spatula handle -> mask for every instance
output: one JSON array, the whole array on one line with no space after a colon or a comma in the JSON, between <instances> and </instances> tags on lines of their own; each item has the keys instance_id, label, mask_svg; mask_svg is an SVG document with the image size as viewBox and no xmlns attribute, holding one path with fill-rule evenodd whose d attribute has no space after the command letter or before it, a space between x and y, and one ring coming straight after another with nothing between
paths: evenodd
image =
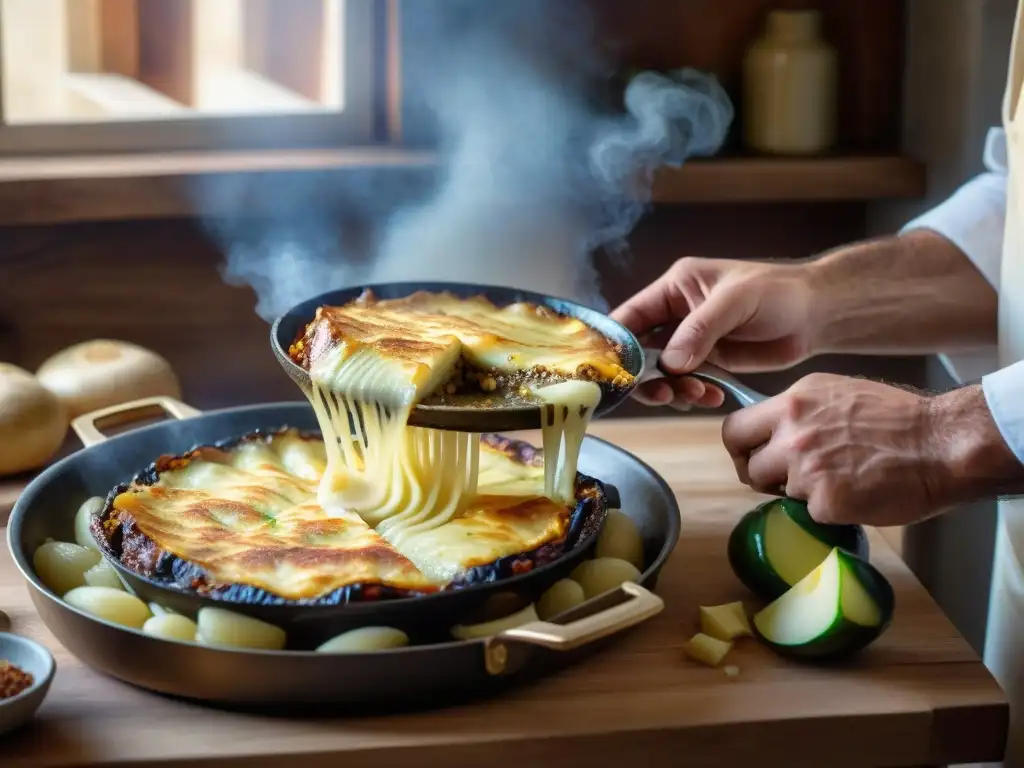
<instances>
[{"instance_id":1,"label":"spatula handle","mask_svg":"<svg viewBox=\"0 0 1024 768\"><path fill-rule=\"evenodd\" d=\"M732 395L741 406L745 407L762 402L769 397L750 388L743 384L727 371L709 363L704 363L685 375L716 385ZM644 349L645 366L638 383L669 377L660 366L661 350Z\"/></svg>"}]
</instances>

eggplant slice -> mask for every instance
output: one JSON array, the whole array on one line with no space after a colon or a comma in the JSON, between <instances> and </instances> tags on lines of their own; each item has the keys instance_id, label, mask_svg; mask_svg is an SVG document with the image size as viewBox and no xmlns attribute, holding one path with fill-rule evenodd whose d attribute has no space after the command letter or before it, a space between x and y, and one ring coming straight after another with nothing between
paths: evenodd
<instances>
[{"instance_id":1,"label":"eggplant slice","mask_svg":"<svg viewBox=\"0 0 1024 768\"><path fill-rule=\"evenodd\" d=\"M314 597L287 598L261 587L239 582L227 583L215 581L202 566L166 551L143 531L128 511L114 507L115 498L132 490L156 484L164 472L184 468L191 462L229 453L249 443L271 444L285 436L297 437L303 441L322 442L320 433L284 428L275 430L258 430L235 438L195 447L179 456L163 455L133 479L112 489L99 513L92 519L90 528L102 551L118 569L159 589L240 606L338 606L415 597L460 590L474 585L491 584L528 573L557 561L592 538L600 529L609 506L609 490L597 479L576 473L576 508L568 512L569 519L563 535L532 550L501 557L489 563L469 568L443 587L405 588L369 581L350 583ZM482 437L484 445L505 455L514 463L540 468L543 461L542 450L528 443L498 435L487 434Z\"/></svg>"}]
</instances>

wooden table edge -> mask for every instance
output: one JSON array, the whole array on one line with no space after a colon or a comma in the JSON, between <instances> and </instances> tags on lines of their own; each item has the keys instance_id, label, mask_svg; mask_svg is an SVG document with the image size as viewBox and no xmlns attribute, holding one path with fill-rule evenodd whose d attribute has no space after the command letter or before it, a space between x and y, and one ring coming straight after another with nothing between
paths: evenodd
<instances>
[{"instance_id":1,"label":"wooden table edge","mask_svg":"<svg viewBox=\"0 0 1024 768\"><path fill-rule=\"evenodd\" d=\"M1010 718L1010 705L1000 686L1000 700L967 707L962 706L940 707L933 712L932 741L927 765L955 765L967 763L998 763L1003 760L1009 732ZM976 749L972 750L972 744L992 744L992 751L982 754ZM953 720L958 721L958 727L950 727ZM965 734L966 738L959 738L958 734Z\"/></svg>"}]
</instances>

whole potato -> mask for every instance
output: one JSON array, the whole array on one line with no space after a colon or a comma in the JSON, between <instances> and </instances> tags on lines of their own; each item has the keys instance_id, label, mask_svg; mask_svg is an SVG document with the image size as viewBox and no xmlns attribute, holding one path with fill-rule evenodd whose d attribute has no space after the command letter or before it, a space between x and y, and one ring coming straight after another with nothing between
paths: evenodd
<instances>
[{"instance_id":1,"label":"whole potato","mask_svg":"<svg viewBox=\"0 0 1024 768\"><path fill-rule=\"evenodd\" d=\"M595 548L595 556L599 558L611 557L627 561L639 569L643 569L644 563L643 541L638 528L632 519L620 510L609 510Z\"/></svg>"},{"instance_id":2,"label":"whole potato","mask_svg":"<svg viewBox=\"0 0 1024 768\"><path fill-rule=\"evenodd\" d=\"M571 576L582 588L588 600L596 596L617 588L624 582L639 582L641 575L638 569L627 561L615 558L605 557L583 562L572 572Z\"/></svg>"}]
</instances>

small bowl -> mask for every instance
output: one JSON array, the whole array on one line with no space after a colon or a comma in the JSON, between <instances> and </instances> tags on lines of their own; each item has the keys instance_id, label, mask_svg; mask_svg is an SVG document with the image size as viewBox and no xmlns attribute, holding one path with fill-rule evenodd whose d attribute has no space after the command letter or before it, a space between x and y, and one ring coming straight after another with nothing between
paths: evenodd
<instances>
[{"instance_id":1,"label":"small bowl","mask_svg":"<svg viewBox=\"0 0 1024 768\"><path fill-rule=\"evenodd\" d=\"M0 660L7 661L33 676L32 686L13 697L0 699L0 736L15 729L31 720L47 694L55 674L56 664L51 653L41 644L18 635L0 631Z\"/></svg>"}]
</instances>

